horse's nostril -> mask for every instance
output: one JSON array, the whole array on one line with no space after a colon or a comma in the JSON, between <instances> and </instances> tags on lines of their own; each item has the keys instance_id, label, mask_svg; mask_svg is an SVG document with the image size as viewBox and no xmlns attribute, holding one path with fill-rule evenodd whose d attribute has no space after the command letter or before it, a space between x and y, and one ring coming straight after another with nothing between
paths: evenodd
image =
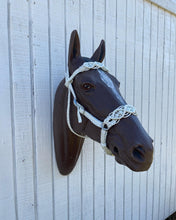
<instances>
[{"instance_id":1,"label":"horse's nostril","mask_svg":"<svg viewBox=\"0 0 176 220\"><path fill-rule=\"evenodd\" d=\"M144 147L138 146L134 148L136 149L133 150L133 157L138 161L143 162L145 159L144 154L145 152L143 148Z\"/></svg>"},{"instance_id":2,"label":"horse's nostril","mask_svg":"<svg viewBox=\"0 0 176 220\"><path fill-rule=\"evenodd\" d=\"M119 154L118 148L116 147L114 147L113 151L114 149L114 153Z\"/></svg>"}]
</instances>

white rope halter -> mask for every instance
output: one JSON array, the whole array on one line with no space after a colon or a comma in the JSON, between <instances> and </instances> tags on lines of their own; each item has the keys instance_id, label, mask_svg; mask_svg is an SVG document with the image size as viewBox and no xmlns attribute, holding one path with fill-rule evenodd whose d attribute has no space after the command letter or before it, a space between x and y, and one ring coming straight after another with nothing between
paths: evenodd
<instances>
[{"instance_id":1,"label":"white rope halter","mask_svg":"<svg viewBox=\"0 0 176 220\"><path fill-rule=\"evenodd\" d=\"M98 119L84 109L84 107L77 102L76 94L75 93L72 84L74 77L81 72L83 72L87 71L91 69L98 69L100 68L108 73L108 69L101 63L97 62L85 62L85 63L73 72L73 73L69 78L69 74L67 73L65 77L65 85L68 89L67 113L67 123L70 130L76 135L82 138L84 138L87 136L82 136L76 133L72 128L70 122L70 108L71 92L73 96L73 101L74 105L77 107L77 114L78 122L82 124L82 121L81 114L85 116L88 119L95 125L100 128L101 128L101 145L107 155L113 155L111 151L107 148L106 144L106 140L107 134L109 129L116 124L118 124L121 119L129 117L131 115L136 115L136 111L134 107L130 105L126 105L120 106L117 108L106 117L103 122Z\"/></svg>"}]
</instances>

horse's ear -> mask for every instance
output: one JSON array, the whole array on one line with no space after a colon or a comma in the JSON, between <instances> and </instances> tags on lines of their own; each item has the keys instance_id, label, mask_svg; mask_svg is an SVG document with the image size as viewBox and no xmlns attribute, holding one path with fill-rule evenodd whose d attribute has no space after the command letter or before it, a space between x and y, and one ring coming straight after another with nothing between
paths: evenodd
<instances>
[{"instance_id":1,"label":"horse's ear","mask_svg":"<svg viewBox=\"0 0 176 220\"><path fill-rule=\"evenodd\" d=\"M91 60L95 61L102 62L105 56L105 41L103 40L102 39L99 46L94 53L91 58Z\"/></svg>"},{"instance_id":2,"label":"horse's ear","mask_svg":"<svg viewBox=\"0 0 176 220\"><path fill-rule=\"evenodd\" d=\"M68 64L70 67L70 64L74 58L78 57L79 55L80 57L80 42L79 37L77 31L78 30L73 30L75 31L72 31L70 39L69 51L68 58Z\"/></svg>"}]
</instances>

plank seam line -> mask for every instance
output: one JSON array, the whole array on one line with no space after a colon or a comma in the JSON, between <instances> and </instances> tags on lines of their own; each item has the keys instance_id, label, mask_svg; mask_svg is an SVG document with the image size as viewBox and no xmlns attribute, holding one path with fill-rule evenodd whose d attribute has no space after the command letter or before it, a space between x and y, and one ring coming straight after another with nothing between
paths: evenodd
<instances>
[{"instance_id":1,"label":"plank seam line","mask_svg":"<svg viewBox=\"0 0 176 220\"><path fill-rule=\"evenodd\" d=\"M48 44L49 62L49 83L50 101L50 121L51 125L50 129L51 129L50 135L51 143L51 164L52 180L52 210L53 220L55 220L55 198L54 194L55 190L54 179L54 150L53 133L52 125L53 119L52 113L53 107L52 109L53 104L52 97L53 99L52 93L53 89L52 84L52 72L51 67L52 63L51 56L51 22L50 5L50 0L47 1L48 11Z\"/></svg>"},{"instance_id":2,"label":"plank seam line","mask_svg":"<svg viewBox=\"0 0 176 220\"><path fill-rule=\"evenodd\" d=\"M156 0L155 1L153 0L143 0L146 1L154 5L159 7L161 9L168 12L169 13L175 16L176 16L176 10L174 10L173 5L169 4L169 6L168 7L170 8L166 8L166 6L162 5L164 4L160 2L156 2ZM176 3L175 2L171 2L175 5L175 9L176 7Z\"/></svg>"},{"instance_id":3,"label":"plank seam line","mask_svg":"<svg viewBox=\"0 0 176 220\"><path fill-rule=\"evenodd\" d=\"M156 140L156 114L157 116L156 112L156 108L157 92L158 88L157 83L157 79L158 65L157 67L158 59L158 39L159 23L159 9L157 6L157 34L156 39L157 43L156 48L156 64L155 69L156 67L155 82L155 114L154 119L155 117L154 124L154 140ZM153 167L153 183L152 198L153 203L152 208L152 220L154 220L154 192L155 176L155 169L156 163L154 159L153 164L154 162Z\"/></svg>"},{"instance_id":4,"label":"plank seam line","mask_svg":"<svg viewBox=\"0 0 176 220\"><path fill-rule=\"evenodd\" d=\"M31 114L32 132L32 143L33 147L32 151L33 157L33 178L34 196L34 205L35 219L37 220L38 218L38 203L37 186L37 164L36 139L36 130L35 111L35 102L34 98L35 94L35 88L34 83L35 85L34 79L33 58L34 60L33 50L33 46L32 48L33 42L33 29L32 24L31 1L28 1L28 7L29 25L29 47L30 65L30 74L31 92Z\"/></svg>"},{"instance_id":5,"label":"plank seam line","mask_svg":"<svg viewBox=\"0 0 176 220\"><path fill-rule=\"evenodd\" d=\"M143 94L143 76L144 72L143 74L144 62L143 64L144 56L144 12L145 6L143 1L142 3L142 7L143 5L142 12L143 10L142 15L143 16L142 19L143 19L142 22L142 65L141 69L142 67L141 82L141 123L143 120L142 121L143 106L143 102L142 98ZM142 180L141 176L141 172L139 175L139 218L140 220L141 210L141 205L140 207L141 201L141 178Z\"/></svg>"},{"instance_id":6,"label":"plank seam line","mask_svg":"<svg viewBox=\"0 0 176 220\"><path fill-rule=\"evenodd\" d=\"M163 109L163 85L164 87L163 83L163 79L164 75L163 77L164 70L165 64L164 66L165 54L165 40L166 42L165 35L165 25L166 27L165 21L166 23L165 18L165 12L163 15L164 19L163 17L164 21L163 34L163 49L162 70L162 90L161 94L162 98L161 101L162 99L161 104L161 109ZM162 133L163 129L162 128L163 123L162 110L161 112L161 122L160 137L160 142L162 142ZM160 144L160 169L159 178L159 182L161 182L161 159L162 151L162 147ZM161 200L160 196L161 190L161 184L159 187L159 199L158 206L159 206L158 210L158 214L159 216L161 211L160 209L160 205L161 203L160 198Z\"/></svg>"},{"instance_id":7,"label":"plank seam line","mask_svg":"<svg viewBox=\"0 0 176 220\"><path fill-rule=\"evenodd\" d=\"M136 56L135 58L136 54L136 0L134 0L134 15L135 13L134 22L134 46L133 53L134 59L133 63L134 61L133 72L133 104L135 107L135 81L136 73L135 75L136 64L135 66L136 62ZM133 202L134 196L133 190L134 180L134 175L132 171L131 191L131 220L133 219L133 203L134 201Z\"/></svg>"},{"instance_id":8,"label":"plank seam line","mask_svg":"<svg viewBox=\"0 0 176 220\"><path fill-rule=\"evenodd\" d=\"M165 162L166 160L165 169L165 181L164 198L164 204L166 204L166 197L167 181L167 174L168 174L167 170L168 166L168 152L169 148L166 152ZM170 102L169 98L170 88L169 90L170 84L170 65L169 66L167 69L168 73L167 91L167 105L165 106L169 106L169 100ZM168 144L170 137L167 136L169 136L168 132L169 128L168 121L168 114L169 110L167 107L166 123L166 146L170 147L168 145ZM170 28L169 41L170 41L169 46L169 59L168 63L170 64L170 60L171 50L171 16L169 15ZM164 216L168 217L166 215L166 210L164 207ZM163 206L166 207L166 205Z\"/></svg>"},{"instance_id":9,"label":"plank seam line","mask_svg":"<svg viewBox=\"0 0 176 220\"><path fill-rule=\"evenodd\" d=\"M14 198L15 214L16 220L18 220L18 210L17 193L17 185L16 168L16 151L15 134L15 130L14 107L14 100L13 83L13 79L12 66L11 41L11 24L10 20L11 8L11 4L10 0L8 0L7 5L7 19L8 37L8 47L9 65L9 75L10 97L11 117L11 124L12 142L12 147L13 163L12 161L13 167L13 180L14 194Z\"/></svg>"},{"instance_id":10,"label":"plank seam line","mask_svg":"<svg viewBox=\"0 0 176 220\"><path fill-rule=\"evenodd\" d=\"M67 8L66 7L66 1L64 1L64 27L65 43L65 72L67 72L67 42L66 38L67 34L66 24L67 20L66 13ZM67 177L67 220L71 219L70 218L70 210L69 212L70 208L69 197L70 196L69 193L69 175L67 175L66 179Z\"/></svg>"},{"instance_id":11,"label":"plank seam line","mask_svg":"<svg viewBox=\"0 0 176 220\"><path fill-rule=\"evenodd\" d=\"M150 75L151 69L151 49L152 43L151 45L152 35L152 3L150 6L150 31L149 29L150 33L149 44L150 45L149 52L149 77L148 92L148 104L149 102L148 107L148 125L147 123L148 129L147 127L147 132L149 132L150 124L150 106L151 102L150 97L150 87L151 79ZM146 177L146 201L145 216L146 220L147 220L147 215L148 211L147 213L148 205L148 192L149 182L148 184L149 174L147 170Z\"/></svg>"},{"instance_id":12,"label":"plank seam line","mask_svg":"<svg viewBox=\"0 0 176 220\"><path fill-rule=\"evenodd\" d=\"M171 145L171 170L170 181L171 185L169 195L169 210L171 213L171 201L172 203L171 198L172 193L171 191L173 183L173 159L174 153L173 155L174 150L173 145L174 141L173 143L173 133L174 123L175 117L174 113L175 101L174 97L175 91L175 73L174 75L173 84L173 88L172 97L173 95L172 101L173 105L172 112L173 117L171 131L170 143ZM175 57L176 51L174 48L174 53L173 57ZM175 71L176 63L175 61L174 66L174 73ZM173 20L171 19L172 20L171 25L170 31L172 27L172 24ZM174 30L174 36L176 32ZM176 40L175 41L176 43ZM175 43L174 44L175 46Z\"/></svg>"}]
</instances>

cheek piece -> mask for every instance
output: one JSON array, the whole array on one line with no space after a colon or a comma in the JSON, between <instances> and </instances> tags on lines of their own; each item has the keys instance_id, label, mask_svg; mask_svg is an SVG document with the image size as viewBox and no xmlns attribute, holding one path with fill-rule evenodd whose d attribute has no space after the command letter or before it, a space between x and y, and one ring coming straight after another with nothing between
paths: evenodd
<instances>
[{"instance_id":1,"label":"cheek piece","mask_svg":"<svg viewBox=\"0 0 176 220\"><path fill-rule=\"evenodd\" d=\"M70 109L71 93L73 97L73 102L77 109L77 115L78 123L82 123L82 119L81 114L83 115L93 123L93 124L101 129L101 137L100 142L103 149L105 153L109 155L113 155L111 151L107 148L106 141L108 130L113 126L119 123L119 122L122 118L126 118L130 116L131 115L137 115L135 107L134 107L130 105L122 105L117 108L107 116L104 120L105 121L101 121L85 110L84 107L77 102L76 94L75 93L72 84L74 77L81 72L83 72L87 71L91 69L101 69L107 72L109 72L108 70L102 63L98 62L86 62L73 72L73 73L69 78L69 74L67 73L65 77L65 85L68 89L67 111L67 123L70 130L76 135L82 138L86 138L86 136L82 136L74 131L71 126L70 119Z\"/></svg>"}]
</instances>

